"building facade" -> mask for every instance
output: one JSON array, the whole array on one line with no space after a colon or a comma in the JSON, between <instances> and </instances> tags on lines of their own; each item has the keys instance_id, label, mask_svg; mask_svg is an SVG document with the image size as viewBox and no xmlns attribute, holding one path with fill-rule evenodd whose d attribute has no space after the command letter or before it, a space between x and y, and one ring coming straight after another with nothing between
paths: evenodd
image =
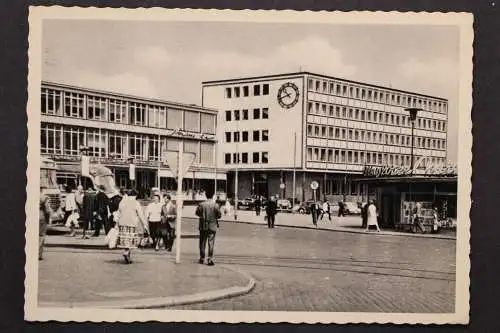
<instances>
[{"instance_id":1,"label":"building facade","mask_svg":"<svg viewBox=\"0 0 500 333\"><path fill-rule=\"evenodd\" d=\"M446 162L448 103L446 99L306 72L202 82L202 106L218 109L217 136L219 143L217 151L217 163L228 171L228 193L233 192L235 174L238 169L238 186L239 198L254 194L269 195L277 194L285 199L293 196L293 176L295 172L295 194L299 200L310 200L314 195L310 185L314 180L320 185L316 192L318 199L363 201L370 193L369 187L352 180L363 173L364 167L390 165L409 166L411 153L411 120L407 108L419 108L414 130L414 160L426 155L434 163Z\"/></svg>"},{"instance_id":2,"label":"building facade","mask_svg":"<svg viewBox=\"0 0 500 333\"><path fill-rule=\"evenodd\" d=\"M134 187L144 190L159 186L158 179L162 189L175 190L177 185L173 174L164 160L164 152L169 151L179 151L179 142L182 142L184 151L194 153L196 158L184 177L183 190L188 191L199 191L213 185L217 173L218 188L224 189L226 177L224 170L216 171L215 156L217 111L197 106L143 98L46 82L42 82L41 95L41 154L55 161L58 165L57 180L59 184L74 187L78 182L81 170L81 154L90 155L90 163L100 163L108 167L114 172L117 185L121 187L130 187L132 182L129 172L130 162L135 166Z\"/></svg>"}]
</instances>

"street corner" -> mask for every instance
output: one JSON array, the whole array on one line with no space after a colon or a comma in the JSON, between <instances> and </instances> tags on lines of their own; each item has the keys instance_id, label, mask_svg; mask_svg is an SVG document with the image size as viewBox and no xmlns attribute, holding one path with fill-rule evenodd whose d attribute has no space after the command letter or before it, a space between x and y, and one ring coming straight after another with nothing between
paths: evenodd
<instances>
[{"instance_id":1,"label":"street corner","mask_svg":"<svg viewBox=\"0 0 500 333\"><path fill-rule=\"evenodd\" d=\"M255 280L247 273L225 265L208 266L199 264L196 259L185 258L179 265L174 263L175 258L171 255L135 253L132 264L126 264L118 251L103 253L90 253L82 252L77 254L60 251L46 252L46 257L39 265L39 293L38 302L40 307L101 308L113 308L132 309L161 308L205 302L248 294L255 287Z\"/></svg>"}]
</instances>

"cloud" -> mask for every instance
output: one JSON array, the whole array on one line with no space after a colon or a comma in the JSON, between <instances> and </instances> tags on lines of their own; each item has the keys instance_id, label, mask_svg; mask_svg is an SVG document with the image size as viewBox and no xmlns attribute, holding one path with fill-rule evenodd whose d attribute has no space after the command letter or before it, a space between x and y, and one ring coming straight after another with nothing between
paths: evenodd
<instances>
[{"instance_id":1,"label":"cloud","mask_svg":"<svg viewBox=\"0 0 500 333\"><path fill-rule=\"evenodd\" d=\"M289 43L281 46L265 54L246 54L234 51L214 51L206 52L196 56L191 62L200 69L198 71L210 76L202 80L219 79L226 77L234 77L252 75L275 74L286 72L296 72L300 70L305 70L313 72L317 72L339 76L352 76L356 71L355 67L344 62L341 51L332 46L327 39L316 37L310 37L302 40Z\"/></svg>"},{"instance_id":2,"label":"cloud","mask_svg":"<svg viewBox=\"0 0 500 333\"><path fill-rule=\"evenodd\" d=\"M70 84L95 89L125 94L135 95L137 96L154 98L158 97L158 91L155 85L149 78L132 73L121 73L119 74L106 76L91 70L86 70L75 73L71 80L73 82L63 82Z\"/></svg>"},{"instance_id":3,"label":"cloud","mask_svg":"<svg viewBox=\"0 0 500 333\"><path fill-rule=\"evenodd\" d=\"M135 50L133 57L134 63L138 66L143 68L147 70L165 70L174 63L174 57L168 53L165 48L154 46L150 47L140 48Z\"/></svg>"}]
</instances>

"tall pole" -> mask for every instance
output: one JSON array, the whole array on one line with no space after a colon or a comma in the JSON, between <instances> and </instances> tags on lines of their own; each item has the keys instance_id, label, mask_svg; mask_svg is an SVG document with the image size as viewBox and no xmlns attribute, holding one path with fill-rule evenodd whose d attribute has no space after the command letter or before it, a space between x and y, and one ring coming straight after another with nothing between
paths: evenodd
<instances>
[{"instance_id":1,"label":"tall pole","mask_svg":"<svg viewBox=\"0 0 500 333\"><path fill-rule=\"evenodd\" d=\"M293 172L293 184L292 189L293 187L292 202L292 208L295 204L296 190L296 132L294 132L294 149Z\"/></svg>"},{"instance_id":2,"label":"tall pole","mask_svg":"<svg viewBox=\"0 0 500 333\"><path fill-rule=\"evenodd\" d=\"M214 181L214 195L217 200L217 197L217 161L217 143L215 143L214 146L214 162L215 166Z\"/></svg>"},{"instance_id":3,"label":"tall pole","mask_svg":"<svg viewBox=\"0 0 500 333\"><path fill-rule=\"evenodd\" d=\"M413 176L414 170L413 172L414 164L414 132L415 120L412 120L411 123L412 123L411 138L411 152L410 169L410 175Z\"/></svg>"},{"instance_id":4,"label":"tall pole","mask_svg":"<svg viewBox=\"0 0 500 333\"><path fill-rule=\"evenodd\" d=\"M183 140L179 140L179 146L178 159L177 170L178 176L176 198L176 213L177 211L176 220L176 263L180 263L180 254L181 246L180 248L181 236L181 228L182 208L182 204L181 202L182 198L183 168Z\"/></svg>"},{"instance_id":5,"label":"tall pole","mask_svg":"<svg viewBox=\"0 0 500 333\"><path fill-rule=\"evenodd\" d=\"M234 187L235 193L235 197L234 218L235 222L237 219L238 201L238 169L239 161L238 142L236 145L236 155L237 157L236 162L235 175L235 179L234 184L235 182L235 189Z\"/></svg>"},{"instance_id":6,"label":"tall pole","mask_svg":"<svg viewBox=\"0 0 500 333\"><path fill-rule=\"evenodd\" d=\"M157 147L158 151L158 160L157 179L157 186L160 191L161 191L161 181L160 172L162 159L161 154L162 154L161 149L161 138L159 134L158 137L158 143Z\"/></svg>"}]
</instances>

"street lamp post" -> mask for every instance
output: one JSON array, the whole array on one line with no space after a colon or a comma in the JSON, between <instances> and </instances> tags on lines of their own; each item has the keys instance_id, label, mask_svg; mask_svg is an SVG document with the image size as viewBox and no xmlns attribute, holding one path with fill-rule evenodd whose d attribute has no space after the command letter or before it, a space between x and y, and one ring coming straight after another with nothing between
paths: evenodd
<instances>
[{"instance_id":1,"label":"street lamp post","mask_svg":"<svg viewBox=\"0 0 500 333\"><path fill-rule=\"evenodd\" d=\"M411 126L411 150L410 171L410 175L413 176L414 170L413 171L414 165L414 131L415 123L418 111L422 110L419 108L406 108L405 111L408 111L410 116Z\"/></svg>"}]
</instances>

